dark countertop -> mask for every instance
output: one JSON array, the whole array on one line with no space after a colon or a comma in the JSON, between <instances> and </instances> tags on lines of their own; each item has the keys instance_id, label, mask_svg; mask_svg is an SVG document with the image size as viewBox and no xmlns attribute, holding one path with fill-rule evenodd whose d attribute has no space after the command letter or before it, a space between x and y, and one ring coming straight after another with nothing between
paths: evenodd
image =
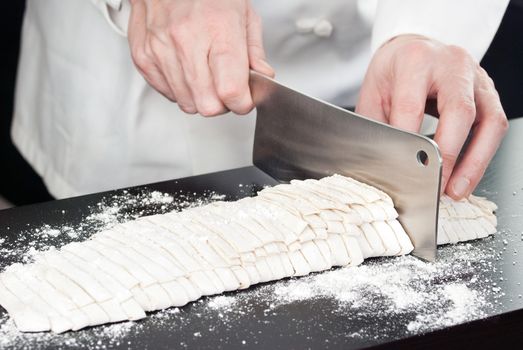
<instances>
[{"instance_id":1,"label":"dark countertop","mask_svg":"<svg viewBox=\"0 0 523 350\"><path fill-rule=\"evenodd\" d=\"M213 307L213 298L206 298L181 308L152 313L148 319L133 323L97 327L61 335L45 334L21 334L13 330L4 310L0 308L0 348L149 348L153 349L186 347L195 348L355 348L379 346L404 348L408 347L449 348L467 347L508 346L522 343L523 309L523 191L523 119L512 120L510 131L475 193L485 196L498 204L498 232L494 237L464 245L440 248L442 263L435 268L456 266L454 270L443 270L437 278L428 280L426 288L434 288L451 283L461 283L482 294L480 313L455 325L436 330L430 328L415 332L408 331L408 323L417 318L415 312L381 314L379 295L373 308L356 312L353 306L343 309L336 300L325 296L318 298L279 304L273 294L276 286L291 287L296 283L306 281L301 279L267 284L236 293L228 293L235 305L222 309ZM192 198L210 197L209 191L225 194L228 200L248 195L265 185L274 185L275 181L254 167L233 170L153 184L129 189L90 195L0 211L0 257L0 269L14 262L22 261L30 248L40 248L46 245L60 246L73 240L81 240L93 233L101 224L91 217L116 201L120 203L117 218L122 219L170 210L183 206ZM149 198L148 193L155 190L171 194L177 199L185 199L168 204L144 204L138 200L129 205L123 198ZM395 261L413 265L414 258L374 259L363 264L371 268L392 267ZM61 233L57 237L38 235L44 230L57 227L64 232L64 226L73 227L79 234L76 238ZM469 254L472 249L476 256L476 260L468 261L462 255ZM414 269L413 274L423 271Z\"/></svg>"}]
</instances>

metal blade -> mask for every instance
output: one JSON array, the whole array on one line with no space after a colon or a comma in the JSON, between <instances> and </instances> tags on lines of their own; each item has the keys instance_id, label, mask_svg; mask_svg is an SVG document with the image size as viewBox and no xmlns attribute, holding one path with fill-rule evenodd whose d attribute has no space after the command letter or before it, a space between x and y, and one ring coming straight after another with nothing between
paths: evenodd
<instances>
[{"instance_id":1,"label":"metal blade","mask_svg":"<svg viewBox=\"0 0 523 350\"><path fill-rule=\"evenodd\" d=\"M383 190L391 196L399 213L399 219L412 241L415 248L413 254L421 258L432 261L436 258L436 238L442 161L437 145L431 140L423 136L403 131L382 123L371 120L293 90L255 72L251 72L250 85L257 111L253 158L254 165L279 181L288 181L292 179L319 178L337 173L349 176Z\"/></svg>"}]
</instances>

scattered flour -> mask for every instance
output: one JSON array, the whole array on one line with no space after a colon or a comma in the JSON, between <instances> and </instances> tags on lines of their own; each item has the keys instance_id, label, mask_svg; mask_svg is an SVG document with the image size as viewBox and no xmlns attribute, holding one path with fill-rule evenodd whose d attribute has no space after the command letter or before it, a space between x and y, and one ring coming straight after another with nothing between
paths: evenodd
<instances>
[{"instance_id":1,"label":"scattered flour","mask_svg":"<svg viewBox=\"0 0 523 350\"><path fill-rule=\"evenodd\" d=\"M305 323L303 317L313 311L302 313L293 320L303 334L296 335L305 338L315 331L318 335L318 326L327 343L340 338L339 318L331 318L332 314L341 316L346 322L347 330L344 337L355 339L383 339L395 334L413 335L480 318L501 293L491 280L477 277L476 271L484 271L490 268L488 253L472 244L461 244L440 249L440 259L434 263L427 263L411 256L392 258L372 259L357 267L340 268L306 277L285 280L261 285L251 289L202 299L182 308L172 308L150 314L148 318L142 321L113 324L58 335L50 333L23 334L19 332L5 314L0 317L0 348L25 348L72 347L82 349L108 349L119 346L127 348L143 348L145 339L153 334L176 334L181 348L189 347L200 338L234 335L245 320L258 323L258 332L248 336L249 345L273 334L260 331L277 320L280 314L285 314L294 309L314 310L319 313L323 324ZM393 319L377 327L375 320ZM241 344L245 337L236 341Z\"/></svg>"},{"instance_id":2,"label":"scattered flour","mask_svg":"<svg viewBox=\"0 0 523 350\"><path fill-rule=\"evenodd\" d=\"M36 228L31 228L19 233L12 241L7 238L0 238L0 254L3 258L0 264L0 272L11 263L20 262L27 263L32 261L40 252L55 248L73 241L83 241L95 232L111 227L118 223L129 221L141 216L163 213L174 210L203 205L218 200L224 200L227 196L209 191L202 195L180 192L174 195L155 191L144 191L137 193L131 193L126 189L119 193L105 198L94 206L90 208L87 216L78 224L65 223L60 226L53 226L46 224ZM103 349L112 348L128 342L125 338L134 332L138 332L143 327L143 323L127 322L107 325L79 332L70 332L58 335L50 333L20 333L7 313L0 307L0 349L9 348L35 349L42 348L60 348ZM173 324L168 319L171 315L180 313L180 308L172 308L154 314L149 319L158 325L164 323ZM235 301L231 298L222 300L218 299L211 307L220 308L230 305Z\"/></svg>"},{"instance_id":3,"label":"scattered flour","mask_svg":"<svg viewBox=\"0 0 523 350\"><path fill-rule=\"evenodd\" d=\"M61 349L64 348L89 349L108 349L119 346L124 343L124 338L138 326L133 322L127 322L109 325L105 327L99 327L94 329L88 333L67 333L59 335L48 333L22 333L17 330L12 320L8 319L6 315L0 318L0 349L14 348L19 349L28 349L53 348Z\"/></svg>"},{"instance_id":4,"label":"scattered flour","mask_svg":"<svg viewBox=\"0 0 523 350\"><path fill-rule=\"evenodd\" d=\"M8 265L17 262L27 263L32 261L39 251L45 251L53 247L57 248L72 241L82 241L86 239L92 234L98 231L109 228L119 223L135 219L142 216L163 213L174 210L203 205L210 202L225 199L225 195L210 191L202 194L178 192L175 196L157 191L150 191L144 190L138 193L132 193L126 189L116 194L108 197L88 208L88 214L82 219L80 223L75 225L65 222L59 226L45 224L40 227L29 228L17 234L15 239L9 241L4 238L0 238L0 255L3 259L0 263L0 271ZM4 235L4 232L0 232L0 236Z\"/></svg>"},{"instance_id":5,"label":"scattered flour","mask_svg":"<svg viewBox=\"0 0 523 350\"><path fill-rule=\"evenodd\" d=\"M472 244L463 244L444 249L451 252L444 255L435 263L424 262L412 256L373 260L356 267L342 268L296 280L290 280L274 284L271 294L275 295L269 309L275 310L289 303L327 299L337 302L339 312L346 313L357 312L380 318L402 315L414 315L415 319L407 324L405 333L415 334L465 322L483 316L488 303L486 296L496 292L491 289L492 281L479 281L473 277L478 265L488 264L484 251L474 248ZM362 335L373 333L371 329L363 329L355 333Z\"/></svg>"},{"instance_id":6,"label":"scattered flour","mask_svg":"<svg viewBox=\"0 0 523 350\"><path fill-rule=\"evenodd\" d=\"M237 300L235 297L231 296L220 295L212 298L211 299L208 303L209 308L218 310L219 309L223 310L225 309L229 309L235 304Z\"/></svg>"},{"instance_id":7,"label":"scattered flour","mask_svg":"<svg viewBox=\"0 0 523 350\"><path fill-rule=\"evenodd\" d=\"M148 200L151 203L157 203L168 204L173 203L174 199L171 195L157 191L154 191L150 193L150 198L146 199L145 203L146 205Z\"/></svg>"},{"instance_id":8,"label":"scattered flour","mask_svg":"<svg viewBox=\"0 0 523 350\"><path fill-rule=\"evenodd\" d=\"M259 323L261 329L296 306L308 309L320 304L325 322L318 326L314 322L304 323L303 314L292 320L301 327L302 335L306 340L312 328L320 327L328 342L340 333L328 333L340 325L329 324L330 314L340 315L347 321L346 338L377 339L389 337L393 334L413 335L472 320L483 316L503 293L496 283L483 276L478 276L478 271L493 271L494 250L478 247L475 242L441 248L438 262L427 263L411 256L371 259L356 267L341 268L305 277L264 284L248 290L202 299L183 308L173 308L150 314L148 318L142 321L113 324L58 335L50 333L25 334L18 331L5 312L0 309L0 348L16 348L29 349L50 348L107 349L122 346L128 348L145 347L140 341L152 333L185 334L174 347L190 347L191 339L216 336L218 327L222 327L221 334L234 334L245 319ZM4 258L0 270L8 263L32 261L37 252L60 246L69 242L84 240L96 231L145 215L157 214L225 199L225 196L211 192L203 195L180 193L173 196L156 191L130 194L127 190L106 198L90 209L89 214L78 224L65 223L58 227L47 225L22 232L12 241L0 238L0 253ZM362 320L388 319L401 321L388 323L378 330L375 322L358 322ZM248 343L256 345L259 340L272 334L259 332L249 336ZM237 343L246 344L245 338L240 338ZM326 300L329 308L322 308Z\"/></svg>"},{"instance_id":9,"label":"scattered flour","mask_svg":"<svg viewBox=\"0 0 523 350\"><path fill-rule=\"evenodd\" d=\"M417 315L415 320L410 322L407 326L408 331L416 333L420 331L429 330L436 325L440 328L462 323L479 317L483 315L482 306L485 302L483 296L477 291L471 289L464 284L460 283L455 283L442 287L441 296L444 301L450 301L450 306L448 309L438 313Z\"/></svg>"},{"instance_id":10,"label":"scattered flour","mask_svg":"<svg viewBox=\"0 0 523 350\"><path fill-rule=\"evenodd\" d=\"M41 228L39 228L35 229L35 234L41 237L42 238L56 237L60 235L62 231L56 228L52 228L52 227L48 225L45 225Z\"/></svg>"}]
</instances>

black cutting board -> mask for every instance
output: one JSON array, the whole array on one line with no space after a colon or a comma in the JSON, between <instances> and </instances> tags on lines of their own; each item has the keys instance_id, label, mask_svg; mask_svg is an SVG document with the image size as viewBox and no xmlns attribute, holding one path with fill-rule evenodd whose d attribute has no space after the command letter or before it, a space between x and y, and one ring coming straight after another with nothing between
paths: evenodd
<instances>
[{"instance_id":1,"label":"black cutting board","mask_svg":"<svg viewBox=\"0 0 523 350\"><path fill-rule=\"evenodd\" d=\"M386 318L379 311L387 306L377 295L370 293L375 302L372 310L341 309L335 299L324 297L284 303L274 307L270 292L274 292L273 282L249 290L226 294L234 298L234 304L225 309L212 308L214 298L206 298L177 310L173 309L150 314L150 318L134 323L96 327L62 335L42 334L18 335L6 321L6 311L0 308L0 348L148 348L152 349L193 348L315 348L412 347L447 348L511 346L522 343L523 311L523 257L523 118L511 121L510 132L484 177L476 193L487 197L498 204L499 233L491 238L456 247L439 248L443 259L451 262L456 258L456 270L446 271L430 282L429 289L447 283L462 283L478 290L495 288L495 292L484 292L484 305L479 305L483 313L468 322L435 330L430 328L410 333L406 326L416 318L416 313L386 314ZM148 198L146 194L156 190L171 194L176 198L195 198L210 197L209 190L224 195L230 200L253 194L263 186L277 184L274 180L254 167L233 170L102 193L0 211L0 236L6 240L0 245L0 268L20 261L22 257L7 253L6 246L21 251L35 244L34 232L46 225L53 227L82 227L83 231L75 239L63 234L55 238L46 236L45 241L57 246L73 240L80 240L90 235L96 228L85 224L88 214L96 213L100 203L110 204L113 198L127 197ZM120 210L134 217L173 209L173 205L162 206L136 203ZM458 255L469 249L485 253L486 258L479 263L464 265ZM370 266L394 265L394 259L385 258L363 263ZM279 283L290 289L299 279Z\"/></svg>"}]
</instances>

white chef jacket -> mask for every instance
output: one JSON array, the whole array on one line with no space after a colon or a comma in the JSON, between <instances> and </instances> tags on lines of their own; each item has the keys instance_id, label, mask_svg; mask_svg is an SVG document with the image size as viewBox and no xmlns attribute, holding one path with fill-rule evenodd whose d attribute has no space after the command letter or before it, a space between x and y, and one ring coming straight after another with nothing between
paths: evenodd
<instances>
[{"instance_id":1,"label":"white chef jacket","mask_svg":"<svg viewBox=\"0 0 523 350\"><path fill-rule=\"evenodd\" d=\"M60 198L249 165L251 161L255 113L245 116L228 115L212 118L186 115L147 84L133 66L125 36L130 7L127 0L28 0L22 33L22 42L17 81L12 137L19 150L42 177L51 194ZM269 61L276 70L278 80L304 92L343 106L354 105L371 53L385 41L400 34L415 33L432 37L446 43L464 46L478 61L486 51L499 25L509 0L325 0L253 0L253 5L264 21L264 41Z\"/></svg>"}]
</instances>

